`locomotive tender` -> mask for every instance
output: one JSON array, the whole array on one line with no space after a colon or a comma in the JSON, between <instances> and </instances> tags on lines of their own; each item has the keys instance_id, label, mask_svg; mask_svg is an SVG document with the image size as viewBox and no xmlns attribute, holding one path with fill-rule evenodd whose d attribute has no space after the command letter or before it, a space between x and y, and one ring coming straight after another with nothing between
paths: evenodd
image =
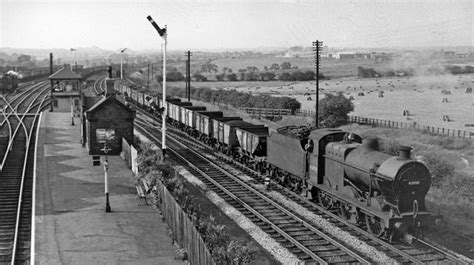
<instances>
[{"instance_id":1,"label":"locomotive tender","mask_svg":"<svg viewBox=\"0 0 474 265\"><path fill-rule=\"evenodd\" d=\"M425 204L425 198L431 183L431 177L429 171L424 164L410 158L410 148L401 146L399 156L392 156L378 151L378 142L374 139L366 139L362 140L360 136L337 129L316 129L312 131L290 126L281 128L270 134L267 127L246 122L239 117L224 117L221 111L206 111L206 107L197 107L188 102L182 102L178 99L168 99L166 108L161 98L149 96L144 93L124 88L123 94L132 95L128 99L156 114L158 109L167 108L167 118L172 124L209 145L269 177L275 182L305 195L325 208L335 212L349 221L363 226L369 231L378 236L385 236L391 240L395 236L403 236L406 241L411 241L412 235L422 234L424 228L441 223L441 216L434 215L427 211Z\"/></svg>"}]
</instances>

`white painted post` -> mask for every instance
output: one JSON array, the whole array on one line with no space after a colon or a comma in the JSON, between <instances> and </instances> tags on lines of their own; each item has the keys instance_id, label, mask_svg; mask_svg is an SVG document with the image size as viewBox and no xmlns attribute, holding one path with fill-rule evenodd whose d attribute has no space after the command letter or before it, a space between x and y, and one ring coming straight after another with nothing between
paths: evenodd
<instances>
[{"instance_id":1,"label":"white painted post","mask_svg":"<svg viewBox=\"0 0 474 265\"><path fill-rule=\"evenodd\" d=\"M163 157L162 160L165 161L166 149L166 117L168 110L166 104L166 60L167 40L167 27L165 24L165 32L163 38L164 43L163 48L163 97L163 105L164 109L162 119L162 153Z\"/></svg>"}]
</instances>

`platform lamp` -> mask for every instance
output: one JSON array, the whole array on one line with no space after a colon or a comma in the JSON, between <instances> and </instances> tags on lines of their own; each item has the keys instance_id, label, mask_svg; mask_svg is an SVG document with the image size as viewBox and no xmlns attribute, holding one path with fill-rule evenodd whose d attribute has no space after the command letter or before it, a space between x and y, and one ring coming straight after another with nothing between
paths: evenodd
<instances>
[{"instance_id":1,"label":"platform lamp","mask_svg":"<svg viewBox=\"0 0 474 265\"><path fill-rule=\"evenodd\" d=\"M167 37L167 28L165 24L165 28L160 28L152 18L151 16L147 16L147 18L152 25L156 30L162 39L163 41L163 82L162 80L163 86L163 104L164 110L162 114L162 158L163 162L165 161L166 149L166 116L168 109L167 111L166 104L166 59Z\"/></svg>"},{"instance_id":2,"label":"platform lamp","mask_svg":"<svg viewBox=\"0 0 474 265\"><path fill-rule=\"evenodd\" d=\"M120 79L123 80L123 53L128 49L126 48L125 48L121 50L120 59Z\"/></svg>"},{"instance_id":3,"label":"platform lamp","mask_svg":"<svg viewBox=\"0 0 474 265\"><path fill-rule=\"evenodd\" d=\"M109 201L108 181L108 160L107 155L110 150L111 152L111 147L110 149L107 145L107 135L106 137L103 149L100 150L103 151L105 155L105 161L103 162L104 170L104 175L105 181L104 179L105 185L105 189L106 203L105 212L111 212L111 209Z\"/></svg>"}]
</instances>

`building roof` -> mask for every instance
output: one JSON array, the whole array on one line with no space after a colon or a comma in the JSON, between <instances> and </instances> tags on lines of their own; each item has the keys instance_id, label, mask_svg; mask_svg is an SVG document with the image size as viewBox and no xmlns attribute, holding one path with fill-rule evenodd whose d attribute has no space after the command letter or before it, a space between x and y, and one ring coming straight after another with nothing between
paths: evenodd
<instances>
[{"instance_id":1,"label":"building roof","mask_svg":"<svg viewBox=\"0 0 474 265\"><path fill-rule=\"evenodd\" d=\"M75 80L79 79L79 81L82 77L68 69L68 67L63 67L63 68L59 70L53 74L49 76L49 79L54 80Z\"/></svg>"},{"instance_id":2,"label":"building roof","mask_svg":"<svg viewBox=\"0 0 474 265\"><path fill-rule=\"evenodd\" d=\"M91 116L91 114L94 113L100 109L101 109L102 106L109 104L114 104L121 107L122 108L129 112L133 115L135 115L135 111L129 108L123 103L119 100L114 97L116 96L112 96L106 97L104 96L98 101L90 108L86 111L86 116L88 120Z\"/></svg>"}]
</instances>

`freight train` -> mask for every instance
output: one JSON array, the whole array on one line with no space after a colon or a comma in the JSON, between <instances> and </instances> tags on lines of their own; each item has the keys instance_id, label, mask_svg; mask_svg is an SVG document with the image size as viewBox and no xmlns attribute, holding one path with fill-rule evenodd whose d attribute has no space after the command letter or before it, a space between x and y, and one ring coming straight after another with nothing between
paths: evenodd
<instances>
[{"instance_id":1,"label":"freight train","mask_svg":"<svg viewBox=\"0 0 474 265\"><path fill-rule=\"evenodd\" d=\"M430 172L424 164L410 158L410 147L400 147L400 156L392 156L379 151L377 139L362 139L358 135L338 129L325 128L312 130L306 127L284 127L270 133L268 127L243 121L241 117L224 117L221 111L207 111L205 107L194 106L189 102L183 102L175 98L167 98L165 107L160 97L151 96L128 87L121 87L122 92L128 100L153 113L160 115L161 111L166 109L166 118L172 124L209 145L267 176L275 182L304 195L327 209L337 213L350 222L360 225L375 235L389 239L402 238L409 243L414 236L422 235L424 229L442 223L442 216L433 214L428 211L425 204L425 198L431 183Z\"/></svg>"}]
</instances>

